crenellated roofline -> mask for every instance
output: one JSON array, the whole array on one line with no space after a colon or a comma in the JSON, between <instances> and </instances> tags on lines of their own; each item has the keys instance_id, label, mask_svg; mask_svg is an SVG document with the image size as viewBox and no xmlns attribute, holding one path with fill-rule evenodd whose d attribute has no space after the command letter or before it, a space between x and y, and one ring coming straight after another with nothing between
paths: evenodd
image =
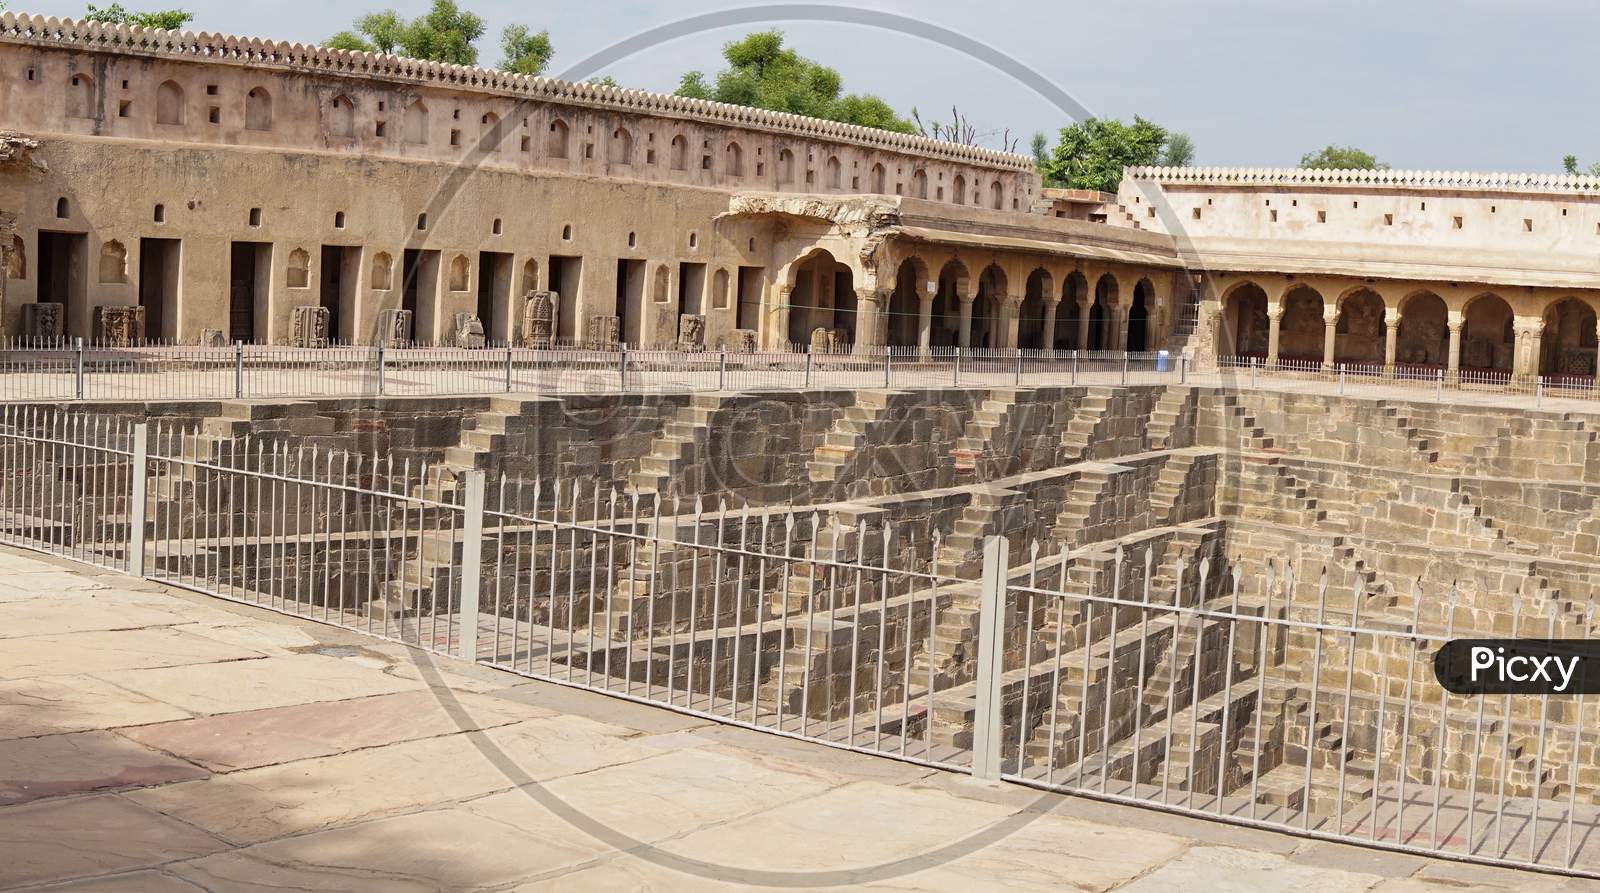
<instances>
[{"instance_id":1,"label":"crenellated roofline","mask_svg":"<svg viewBox=\"0 0 1600 893\"><path fill-rule=\"evenodd\" d=\"M347 77L376 78L637 113L670 115L701 121L924 155L936 159L1031 173L1034 160L1022 155L810 117L632 89L555 79L404 57L205 32L174 31L6 12L0 14L0 41L90 51L169 57L186 61L224 63Z\"/></svg>"}]
</instances>

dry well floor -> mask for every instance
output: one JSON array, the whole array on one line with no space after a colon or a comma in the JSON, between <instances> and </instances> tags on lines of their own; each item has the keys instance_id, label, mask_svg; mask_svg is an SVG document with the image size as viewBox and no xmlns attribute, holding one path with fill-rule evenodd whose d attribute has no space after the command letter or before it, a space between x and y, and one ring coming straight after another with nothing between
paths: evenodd
<instances>
[{"instance_id":1,"label":"dry well floor","mask_svg":"<svg viewBox=\"0 0 1600 893\"><path fill-rule=\"evenodd\" d=\"M452 662L320 625L0 548L0 888L143 891L264 890L810 889L855 885L900 890L1236 890L1400 891L1593 889L1586 882L1470 866L1311 841L1005 786L735 728Z\"/></svg>"}]
</instances>

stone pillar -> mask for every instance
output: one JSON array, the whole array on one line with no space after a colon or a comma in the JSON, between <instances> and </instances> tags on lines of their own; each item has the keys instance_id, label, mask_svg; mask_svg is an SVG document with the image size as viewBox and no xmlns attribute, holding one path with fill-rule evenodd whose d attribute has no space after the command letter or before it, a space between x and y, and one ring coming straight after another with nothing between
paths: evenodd
<instances>
[{"instance_id":1,"label":"stone pillar","mask_svg":"<svg viewBox=\"0 0 1600 893\"><path fill-rule=\"evenodd\" d=\"M1399 318L1390 319L1386 313L1385 322L1385 372L1386 376L1392 377L1396 360L1397 338L1400 322Z\"/></svg>"},{"instance_id":2,"label":"stone pillar","mask_svg":"<svg viewBox=\"0 0 1600 893\"><path fill-rule=\"evenodd\" d=\"M1539 318L1519 318L1513 323L1516 336L1513 369L1513 373L1521 375L1535 375L1539 373L1540 352L1544 322Z\"/></svg>"},{"instance_id":3,"label":"stone pillar","mask_svg":"<svg viewBox=\"0 0 1600 893\"><path fill-rule=\"evenodd\" d=\"M884 343L884 310L888 304L888 295L871 288L859 288L855 290L856 304L856 314L854 339L856 348L868 348Z\"/></svg>"},{"instance_id":4,"label":"stone pillar","mask_svg":"<svg viewBox=\"0 0 1600 893\"><path fill-rule=\"evenodd\" d=\"M1086 299L1079 301L1078 329L1076 342L1078 350L1087 350L1089 345L1089 312L1093 300Z\"/></svg>"},{"instance_id":5,"label":"stone pillar","mask_svg":"<svg viewBox=\"0 0 1600 893\"><path fill-rule=\"evenodd\" d=\"M921 350L927 351L931 344L932 310L935 298L933 294L924 293L921 297L919 304L918 331L918 345Z\"/></svg>"},{"instance_id":6,"label":"stone pillar","mask_svg":"<svg viewBox=\"0 0 1600 893\"><path fill-rule=\"evenodd\" d=\"M1331 316L1325 313L1324 320L1325 327L1323 365L1324 369L1331 369L1334 363L1337 319L1336 310Z\"/></svg>"},{"instance_id":7,"label":"stone pillar","mask_svg":"<svg viewBox=\"0 0 1600 893\"><path fill-rule=\"evenodd\" d=\"M761 341L769 348L775 348L787 342L789 329L790 307L793 285L786 283L779 283L772 289L773 301L768 315L769 325L768 330L762 333Z\"/></svg>"},{"instance_id":8,"label":"stone pillar","mask_svg":"<svg viewBox=\"0 0 1600 893\"><path fill-rule=\"evenodd\" d=\"M1451 310L1447 316L1447 321L1449 333L1447 365L1447 376L1454 381L1459 375L1460 360L1461 334L1464 323L1464 318L1462 314Z\"/></svg>"},{"instance_id":9,"label":"stone pillar","mask_svg":"<svg viewBox=\"0 0 1600 893\"><path fill-rule=\"evenodd\" d=\"M1269 324L1269 337L1266 360L1266 365L1273 366L1278 363L1279 355L1281 328L1281 321L1284 311L1282 304L1274 302L1269 304L1267 309Z\"/></svg>"},{"instance_id":10,"label":"stone pillar","mask_svg":"<svg viewBox=\"0 0 1600 893\"><path fill-rule=\"evenodd\" d=\"M961 348L971 348L972 313L975 296L959 295L960 307L959 338L958 343Z\"/></svg>"},{"instance_id":11,"label":"stone pillar","mask_svg":"<svg viewBox=\"0 0 1600 893\"><path fill-rule=\"evenodd\" d=\"M1003 305L1005 346L1012 348L1020 348L1020 309L1023 298L1019 296L1008 296L1005 300Z\"/></svg>"},{"instance_id":12,"label":"stone pillar","mask_svg":"<svg viewBox=\"0 0 1600 893\"><path fill-rule=\"evenodd\" d=\"M1046 306L1043 325L1042 343L1045 350L1054 350L1054 333L1059 300L1050 302Z\"/></svg>"}]
</instances>

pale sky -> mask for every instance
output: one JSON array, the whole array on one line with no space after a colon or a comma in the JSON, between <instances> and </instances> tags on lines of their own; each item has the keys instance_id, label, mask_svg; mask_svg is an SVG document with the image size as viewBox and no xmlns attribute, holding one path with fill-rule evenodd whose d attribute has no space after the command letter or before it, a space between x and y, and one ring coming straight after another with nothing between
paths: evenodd
<instances>
[{"instance_id":1,"label":"pale sky","mask_svg":"<svg viewBox=\"0 0 1600 893\"><path fill-rule=\"evenodd\" d=\"M1361 146L1397 168L1556 171L1567 152L1587 163L1600 160L1600 80L1585 74L1600 21L1600 4L1546 0L1368 0L1315 4L1244 0L1109 2L993 0L872 0L857 4L924 19L1004 52L1060 86L1094 114L1128 119L1135 113L1192 136L1200 165L1291 166L1304 153L1332 142ZM923 40L863 26L779 22L796 50L841 71L847 91L879 93L905 115L916 105L926 118L947 118L953 102L982 130L1010 128L1022 152L1036 129L1053 135L1065 117L1037 95L981 62ZM490 24L479 46L482 64L498 62L498 30L512 21L550 30L556 50L552 74L625 37L686 16L741 4L685 0L667 6L626 0L527 3L508 0L461 0ZM191 29L318 42L366 11L391 6L410 16L424 12L428 0L123 0L130 9L181 5L197 14ZM627 86L670 92L685 69L718 70L721 44L757 27L743 26L687 37L650 49L605 71ZM12 10L67 16L82 14L83 3L60 0L9 0Z\"/></svg>"}]
</instances>

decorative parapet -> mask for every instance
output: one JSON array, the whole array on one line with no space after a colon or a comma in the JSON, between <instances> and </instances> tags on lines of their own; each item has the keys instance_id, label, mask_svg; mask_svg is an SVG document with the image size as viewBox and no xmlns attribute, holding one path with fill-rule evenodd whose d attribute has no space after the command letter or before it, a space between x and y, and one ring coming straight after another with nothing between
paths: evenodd
<instances>
[{"instance_id":1,"label":"decorative parapet","mask_svg":"<svg viewBox=\"0 0 1600 893\"><path fill-rule=\"evenodd\" d=\"M480 91L533 100L557 102L645 114L676 115L706 122L857 144L1018 171L1033 171L1033 161L1030 157L883 130L772 111L597 84L581 83L404 57L202 32L181 32L6 12L0 15L0 41L55 46L86 51L117 52L352 77L368 77Z\"/></svg>"},{"instance_id":2,"label":"decorative parapet","mask_svg":"<svg viewBox=\"0 0 1600 893\"><path fill-rule=\"evenodd\" d=\"M1464 172L1456 171L1310 169L1304 168L1132 167L1125 172L1126 178L1180 184L1211 185L1276 185L1385 187L1577 193L1600 192L1600 178L1586 175Z\"/></svg>"}]
</instances>

